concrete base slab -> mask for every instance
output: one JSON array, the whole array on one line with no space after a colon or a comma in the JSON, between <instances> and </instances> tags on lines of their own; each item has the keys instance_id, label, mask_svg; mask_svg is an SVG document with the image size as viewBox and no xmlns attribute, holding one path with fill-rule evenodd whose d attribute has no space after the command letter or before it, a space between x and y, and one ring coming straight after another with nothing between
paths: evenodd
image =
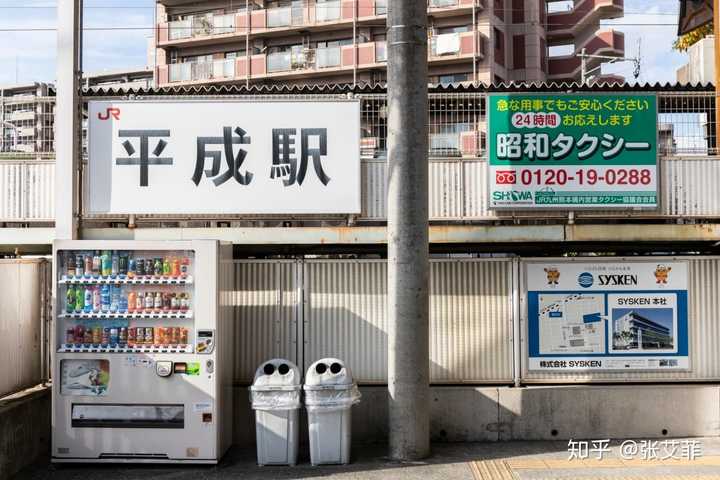
<instances>
[{"instance_id":1,"label":"concrete base slab","mask_svg":"<svg viewBox=\"0 0 720 480\"><path fill-rule=\"evenodd\" d=\"M431 388L431 439L435 442L472 442L483 441L627 438L652 438L698 436L720 436L720 385L640 385L566 386L503 387L437 386ZM354 406L352 416L352 436L354 444L387 443L388 433L387 389L383 386L365 386L360 388L363 397L360 404ZM237 387L236 392L235 444L246 447L254 445L254 415L249 406L247 389ZM300 443L307 443L307 421L303 410L301 414Z\"/></svg>"}]
</instances>

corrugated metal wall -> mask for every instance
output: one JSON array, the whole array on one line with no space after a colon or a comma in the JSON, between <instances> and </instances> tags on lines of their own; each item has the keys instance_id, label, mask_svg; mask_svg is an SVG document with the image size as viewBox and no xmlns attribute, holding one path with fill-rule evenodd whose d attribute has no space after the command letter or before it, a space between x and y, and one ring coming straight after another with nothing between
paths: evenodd
<instances>
[{"instance_id":1,"label":"corrugated metal wall","mask_svg":"<svg viewBox=\"0 0 720 480\"><path fill-rule=\"evenodd\" d=\"M2 260L0 262L0 364L2 371L0 375L0 397L37 384L42 381L41 353L42 335L44 331L44 323L42 300L45 296L41 292L46 287L44 270L48 264L45 260Z\"/></svg>"},{"instance_id":2,"label":"corrugated metal wall","mask_svg":"<svg viewBox=\"0 0 720 480\"><path fill-rule=\"evenodd\" d=\"M489 382L509 382L512 378L512 262L508 260L436 260L431 262L430 333L431 383ZM387 269L385 260L373 261L310 261L305 264L304 285L304 363L306 368L315 360L327 356L335 356L348 361L356 378L362 383L385 383L387 379Z\"/></svg>"},{"instance_id":3,"label":"corrugated metal wall","mask_svg":"<svg viewBox=\"0 0 720 480\"><path fill-rule=\"evenodd\" d=\"M0 217L0 221L52 221L54 217L54 179L55 165L53 161L0 161Z\"/></svg>"},{"instance_id":4,"label":"corrugated metal wall","mask_svg":"<svg viewBox=\"0 0 720 480\"><path fill-rule=\"evenodd\" d=\"M661 215L691 217L695 216L720 217L720 196L716 195L715 186L720 184L720 159L707 157L689 158L661 158L661 207L658 211L582 210L578 213L612 217L632 215ZM497 218L498 214L488 209L487 190L487 162L479 159L432 159L430 163L430 219L435 220L488 219ZM361 218L371 220L385 220L387 215L386 194L387 168L384 162L374 160L363 163L363 206ZM523 211L522 216L547 217L547 212L537 212ZM499 211L502 216L511 215L513 211Z\"/></svg>"},{"instance_id":5,"label":"corrugated metal wall","mask_svg":"<svg viewBox=\"0 0 720 480\"><path fill-rule=\"evenodd\" d=\"M316 359L327 356L335 356L346 360L360 383L385 383L387 378L387 303L386 262L382 260L309 260L303 261L240 261L235 264L234 318L237 323L234 356L236 382L250 384L255 368L265 359L278 356L287 358L306 368ZM431 382L436 383L477 383L510 382L513 378L513 296L516 268L511 259L471 259L432 260L430 309L431 315ZM636 382L643 381L720 381L720 349L716 347L720 332L720 257L686 257L689 262L689 324L691 372L621 372L581 374L577 372L566 374L527 372L524 360L521 373L523 383ZM524 321L521 327L522 359L527 356Z\"/></svg>"},{"instance_id":6,"label":"corrugated metal wall","mask_svg":"<svg viewBox=\"0 0 720 480\"><path fill-rule=\"evenodd\" d=\"M705 381L720 381L720 349L717 342L720 337L720 257L680 257L689 261L688 310L689 349L691 372L626 372L586 373L574 372L568 373L528 372L523 361L522 376L524 382L533 383L565 383L610 382ZM523 358L527 358L526 325L523 321L522 332ZM653 260L662 261L663 257L653 257ZM563 261L560 259L548 259L548 261Z\"/></svg>"},{"instance_id":7,"label":"corrugated metal wall","mask_svg":"<svg viewBox=\"0 0 720 480\"><path fill-rule=\"evenodd\" d=\"M234 307L235 334L234 351L234 379L236 383L248 384L252 382L255 370L262 361L275 357L282 357L298 363L296 323L297 319L298 302L296 284L297 267L295 261L242 261L235 264L235 287L231 303Z\"/></svg>"}]
</instances>

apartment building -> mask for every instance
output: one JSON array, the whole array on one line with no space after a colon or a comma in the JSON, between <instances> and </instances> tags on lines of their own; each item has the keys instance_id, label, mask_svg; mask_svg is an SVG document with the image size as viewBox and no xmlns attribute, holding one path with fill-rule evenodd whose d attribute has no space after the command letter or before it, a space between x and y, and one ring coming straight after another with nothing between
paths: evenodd
<instances>
[{"instance_id":1,"label":"apartment building","mask_svg":"<svg viewBox=\"0 0 720 480\"><path fill-rule=\"evenodd\" d=\"M389 0L158 0L155 43L156 79L158 85L245 84L369 83L386 80L386 19ZM427 0L429 48L428 55L430 81L436 83L471 81L485 82L523 82L579 80L581 63L576 54L585 48L587 53L615 56L624 55L623 33L599 26L601 20L623 16L623 0ZM588 68L598 67L599 61L589 60Z\"/></svg>"},{"instance_id":2,"label":"apartment building","mask_svg":"<svg viewBox=\"0 0 720 480\"><path fill-rule=\"evenodd\" d=\"M54 99L52 95L53 85L46 83L30 83L23 84L0 86L0 159L25 157L48 158L54 157ZM83 74L83 85L87 88L148 88L153 86L153 70L148 68L136 70L113 70L94 73Z\"/></svg>"}]
</instances>

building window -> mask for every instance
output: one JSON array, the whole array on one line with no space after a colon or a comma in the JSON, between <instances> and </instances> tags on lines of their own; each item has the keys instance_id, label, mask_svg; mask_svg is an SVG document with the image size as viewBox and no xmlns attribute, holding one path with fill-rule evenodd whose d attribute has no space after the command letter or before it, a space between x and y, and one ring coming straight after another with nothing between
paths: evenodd
<instances>
[{"instance_id":1,"label":"building window","mask_svg":"<svg viewBox=\"0 0 720 480\"><path fill-rule=\"evenodd\" d=\"M441 84L448 84L455 83L464 82L469 80L469 74L465 73L458 73L456 74L452 74L440 75L438 81Z\"/></svg>"},{"instance_id":2,"label":"building window","mask_svg":"<svg viewBox=\"0 0 720 480\"><path fill-rule=\"evenodd\" d=\"M513 0L512 3L512 16L511 14L513 24L520 24L524 22L524 0ZM543 5L543 9L545 0L540 0Z\"/></svg>"},{"instance_id":3,"label":"building window","mask_svg":"<svg viewBox=\"0 0 720 480\"><path fill-rule=\"evenodd\" d=\"M500 65L504 67L505 65L505 55L504 36L504 32L495 27L493 28L494 36L494 42L495 62Z\"/></svg>"},{"instance_id":4,"label":"building window","mask_svg":"<svg viewBox=\"0 0 720 480\"><path fill-rule=\"evenodd\" d=\"M502 20L504 20L504 0L493 0L493 9L495 16Z\"/></svg>"},{"instance_id":5,"label":"building window","mask_svg":"<svg viewBox=\"0 0 720 480\"><path fill-rule=\"evenodd\" d=\"M525 60L525 35L514 35L513 38L513 69L522 69L526 67Z\"/></svg>"}]
</instances>

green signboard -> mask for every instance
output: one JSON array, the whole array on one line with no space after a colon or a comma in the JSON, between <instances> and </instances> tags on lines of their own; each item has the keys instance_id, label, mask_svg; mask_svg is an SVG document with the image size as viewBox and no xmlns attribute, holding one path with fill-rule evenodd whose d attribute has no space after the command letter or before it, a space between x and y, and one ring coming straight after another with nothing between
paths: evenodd
<instances>
[{"instance_id":1,"label":"green signboard","mask_svg":"<svg viewBox=\"0 0 720 480\"><path fill-rule=\"evenodd\" d=\"M488 100L489 204L491 208L533 208L537 209L556 208L572 209L589 208L656 208L658 203L657 132L657 105L655 95L625 94L490 94Z\"/></svg>"}]
</instances>

